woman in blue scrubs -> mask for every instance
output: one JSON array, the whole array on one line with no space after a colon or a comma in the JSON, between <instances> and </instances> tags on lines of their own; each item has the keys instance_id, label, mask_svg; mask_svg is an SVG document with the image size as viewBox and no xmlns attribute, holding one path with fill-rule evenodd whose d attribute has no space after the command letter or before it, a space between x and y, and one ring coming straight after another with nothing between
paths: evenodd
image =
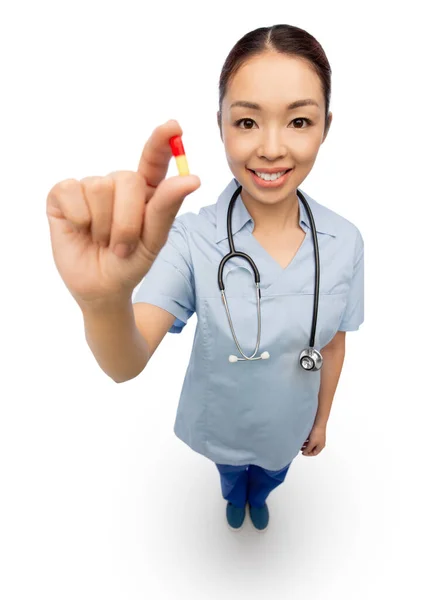
<instances>
[{"instance_id":1,"label":"woman in blue scrubs","mask_svg":"<svg viewBox=\"0 0 430 600\"><path fill-rule=\"evenodd\" d=\"M138 288L133 302L153 303L177 317L170 331L178 334L195 312L197 316L195 339L180 398L174 431L189 447L212 460L220 473L222 495L227 501L227 524L238 531L244 522L246 504L256 530L266 530L269 520L267 496L283 482L293 460L301 450L305 456L315 456L324 448L326 424L344 359L346 331L357 330L364 319L364 266L363 239L356 225L319 203L300 187L310 172L331 125L333 113L329 112L331 69L322 47L310 34L289 24L258 28L242 37L227 56L220 78L218 124L232 178L214 202L200 209L198 214L188 212L175 218L167 241ZM218 285L218 269L221 259L228 253L227 214L230 199L239 185L243 187L235 202L232 218L232 232L236 251L248 253L258 267L261 279L261 351L269 351L271 359L231 363L228 356L238 353ZM226 263L223 277L230 315L238 341L247 356L253 353L257 338L257 308L254 277L250 264L239 256ZM325 359L321 370L306 372L299 364L298 355L309 343L313 311L315 266L312 233L308 215L296 189L300 189L313 213L319 247L320 265L319 306L315 345ZM277 171L291 170L280 186L266 186L266 170Z\"/></svg>"}]
</instances>

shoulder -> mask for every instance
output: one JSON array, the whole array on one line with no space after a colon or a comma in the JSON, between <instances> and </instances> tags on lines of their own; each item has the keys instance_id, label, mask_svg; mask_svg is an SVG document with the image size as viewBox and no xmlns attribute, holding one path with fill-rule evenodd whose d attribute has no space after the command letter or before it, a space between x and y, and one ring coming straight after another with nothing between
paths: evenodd
<instances>
[{"instance_id":1,"label":"shoulder","mask_svg":"<svg viewBox=\"0 0 430 600\"><path fill-rule=\"evenodd\" d=\"M321 224L321 228L325 228L326 232L335 236L337 242L343 249L350 248L352 252L357 253L362 248L364 243L362 234L358 226L350 220L344 216L306 194L306 197L312 210Z\"/></svg>"},{"instance_id":2,"label":"shoulder","mask_svg":"<svg viewBox=\"0 0 430 600\"><path fill-rule=\"evenodd\" d=\"M207 235L211 230L213 231L216 227L216 204L201 207L198 214L190 211L177 216L174 221L173 227L178 229L188 236L195 234Z\"/></svg>"},{"instance_id":3,"label":"shoulder","mask_svg":"<svg viewBox=\"0 0 430 600\"><path fill-rule=\"evenodd\" d=\"M207 214L204 209L201 209L199 214L189 211L176 216L173 222L168 235L168 244L186 260L188 264L192 265L194 261L194 254L200 252L203 242L213 238L213 232L215 229L215 216L212 222L210 211Z\"/></svg>"},{"instance_id":4,"label":"shoulder","mask_svg":"<svg viewBox=\"0 0 430 600\"><path fill-rule=\"evenodd\" d=\"M317 208L320 214L324 216L325 222L330 223L337 233L342 234L350 234L356 235L360 234L359 228L351 221L344 216L325 205L313 199L311 200Z\"/></svg>"}]
</instances>

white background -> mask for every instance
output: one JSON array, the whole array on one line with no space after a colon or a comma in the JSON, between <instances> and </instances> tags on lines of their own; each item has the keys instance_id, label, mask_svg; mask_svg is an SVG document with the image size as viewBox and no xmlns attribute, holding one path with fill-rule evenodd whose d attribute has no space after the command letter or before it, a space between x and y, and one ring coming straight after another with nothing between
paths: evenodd
<instances>
[{"instance_id":1,"label":"white background","mask_svg":"<svg viewBox=\"0 0 430 600\"><path fill-rule=\"evenodd\" d=\"M5 600L41 597L48 599L224 598L361 599L428 597L429 480L428 295L429 50L423 2L284 2L100 2L12 2L0 12L2 229L1 246L0 531L0 596ZM332 66L332 128L303 187L312 197L357 224L365 241L365 322L358 332L348 333L346 358L328 424L326 448L315 458L298 455L285 480L270 496L271 523L263 535L256 532L249 521L239 534L228 530L218 471L212 462L188 449L173 433L173 422L195 330L196 314L179 335L168 334L139 378L117 385L99 368L85 340L82 315L55 268L45 210L47 193L57 181L136 168L144 144L155 127L173 117L180 122L191 172L199 176L203 185L183 203L179 214L214 203L231 178L216 120L219 74L229 50L248 30L285 22L308 30L322 45ZM178 174L173 159L167 176Z\"/></svg>"}]
</instances>

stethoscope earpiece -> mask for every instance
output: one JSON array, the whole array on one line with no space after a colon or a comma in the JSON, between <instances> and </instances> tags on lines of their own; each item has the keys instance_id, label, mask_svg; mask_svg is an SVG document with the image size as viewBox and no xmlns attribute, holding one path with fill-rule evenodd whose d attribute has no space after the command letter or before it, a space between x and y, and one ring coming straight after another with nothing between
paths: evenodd
<instances>
[{"instance_id":1,"label":"stethoscope earpiece","mask_svg":"<svg viewBox=\"0 0 430 600\"><path fill-rule=\"evenodd\" d=\"M236 252L234 246L231 223L233 206L243 187L239 185L233 194L229 204L227 218L227 225L230 253L224 256L220 263L218 271L218 283L229 322L230 328L237 347L243 358L240 358L234 355L229 355L229 362L233 363L238 361L267 359L271 356L268 351L263 351L259 357L255 357L259 347L260 342L261 324L261 317L260 300L261 296L260 287L260 276L257 268L253 260L246 254L242 252ZM241 257L249 262L254 272L256 288L257 300L258 330L256 347L253 354L249 357L244 354L240 347L235 334L229 311L222 276L223 270L226 262L231 258L236 257ZM297 190L298 195L302 200L304 204L310 220L314 247L315 265L315 279L314 302L313 318L310 341L310 346L302 351L299 358L299 362L302 368L307 371L315 371L322 368L323 358L319 351L314 348L314 343L316 328L318 308L320 270L318 244L316 231L312 213L306 200L301 192Z\"/></svg>"}]
</instances>

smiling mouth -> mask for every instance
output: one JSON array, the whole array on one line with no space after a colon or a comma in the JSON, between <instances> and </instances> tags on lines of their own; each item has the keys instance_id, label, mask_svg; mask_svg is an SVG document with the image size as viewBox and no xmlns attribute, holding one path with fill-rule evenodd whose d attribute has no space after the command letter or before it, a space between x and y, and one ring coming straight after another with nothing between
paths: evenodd
<instances>
[{"instance_id":1,"label":"smiling mouth","mask_svg":"<svg viewBox=\"0 0 430 600\"><path fill-rule=\"evenodd\" d=\"M293 169L288 169L279 171L278 172L284 173L283 174L292 170ZM256 174L257 174L257 171L247 168L247 170L248 170ZM266 173L263 171L262 173L269 175L274 174L272 173Z\"/></svg>"}]
</instances>

